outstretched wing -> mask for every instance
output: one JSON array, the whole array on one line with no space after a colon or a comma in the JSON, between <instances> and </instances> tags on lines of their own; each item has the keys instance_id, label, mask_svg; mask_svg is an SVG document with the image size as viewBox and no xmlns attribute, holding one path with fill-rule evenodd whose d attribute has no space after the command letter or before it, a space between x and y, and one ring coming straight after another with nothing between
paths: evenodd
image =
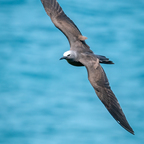
<instances>
[{"instance_id":1,"label":"outstretched wing","mask_svg":"<svg viewBox=\"0 0 144 144\"><path fill-rule=\"evenodd\" d=\"M75 46L74 44L77 42L77 45L81 44L81 43L85 45L88 49L89 48L86 44L85 41L86 37L82 36L82 35L78 28L77 27L69 17L67 17L67 16L62 9L56 0L41 0L42 3L44 7L46 12L50 17L55 26L64 33L67 38L68 38L71 48Z\"/></svg>"},{"instance_id":2,"label":"outstretched wing","mask_svg":"<svg viewBox=\"0 0 144 144\"><path fill-rule=\"evenodd\" d=\"M105 106L109 112L118 123L124 128L131 133L134 134L134 132L132 128L130 126L123 112L117 99L111 89L109 85L109 83L106 75L103 69L99 63L99 61L95 56L91 55L82 54L81 59L80 57L80 62L84 65L86 66L88 73L88 78L91 84L95 90L96 93L99 98Z\"/></svg>"}]
</instances>

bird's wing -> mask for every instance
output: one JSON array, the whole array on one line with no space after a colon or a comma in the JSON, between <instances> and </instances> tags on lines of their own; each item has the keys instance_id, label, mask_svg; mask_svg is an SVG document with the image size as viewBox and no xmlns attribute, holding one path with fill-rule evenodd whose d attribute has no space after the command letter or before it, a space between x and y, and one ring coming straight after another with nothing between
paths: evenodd
<instances>
[{"instance_id":1,"label":"bird's wing","mask_svg":"<svg viewBox=\"0 0 144 144\"><path fill-rule=\"evenodd\" d=\"M55 26L64 33L67 38L68 38L71 48L74 47L75 47L75 42L77 46L78 45L82 44L86 47L84 48L89 48L88 44L87 46L85 42L86 37L82 36L82 35L78 28L77 27L69 17L67 17L67 16L62 9L56 0L41 0L42 3L46 12L50 17Z\"/></svg>"},{"instance_id":2,"label":"bird's wing","mask_svg":"<svg viewBox=\"0 0 144 144\"><path fill-rule=\"evenodd\" d=\"M106 75L103 69L99 63L99 58L98 60L95 56L91 55L82 54L80 59L79 61L87 68L88 74L88 78L96 93L99 98L105 106L109 112L118 123L124 128L131 133L134 134L134 132L130 126L123 112L117 99L111 89L109 85L109 83Z\"/></svg>"}]
</instances>

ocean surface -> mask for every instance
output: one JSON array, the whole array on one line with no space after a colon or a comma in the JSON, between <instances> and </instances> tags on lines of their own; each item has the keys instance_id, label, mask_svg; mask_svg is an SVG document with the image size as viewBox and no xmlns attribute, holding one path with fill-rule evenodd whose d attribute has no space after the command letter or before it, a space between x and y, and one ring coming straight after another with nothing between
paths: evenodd
<instances>
[{"instance_id":1,"label":"ocean surface","mask_svg":"<svg viewBox=\"0 0 144 144\"><path fill-rule=\"evenodd\" d=\"M87 43L96 54L104 55L114 62L114 65L102 65L106 73L113 91L118 99L121 106L126 116L128 121L135 132L134 136L121 127L112 117L98 98L88 80L87 75L86 67L75 67L68 64L65 60L59 61L65 51L69 50L69 44L66 38L53 24L50 19L46 14L40 0L0 0L0 144L144 144L144 0L122 0L118 1L114 0L91 0L87 1L81 0L58 0L64 11L74 22L78 27L84 36L88 36Z\"/></svg>"}]
</instances>

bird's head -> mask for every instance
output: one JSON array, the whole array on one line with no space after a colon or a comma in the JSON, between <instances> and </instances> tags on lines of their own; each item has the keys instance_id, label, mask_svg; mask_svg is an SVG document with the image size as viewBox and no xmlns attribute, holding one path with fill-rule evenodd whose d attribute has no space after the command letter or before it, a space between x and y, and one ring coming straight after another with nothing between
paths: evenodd
<instances>
[{"instance_id":1,"label":"bird's head","mask_svg":"<svg viewBox=\"0 0 144 144\"><path fill-rule=\"evenodd\" d=\"M60 60L64 59L74 61L76 60L77 56L76 52L74 51L68 50L70 51L67 51L64 53L62 58L60 58Z\"/></svg>"}]
</instances>

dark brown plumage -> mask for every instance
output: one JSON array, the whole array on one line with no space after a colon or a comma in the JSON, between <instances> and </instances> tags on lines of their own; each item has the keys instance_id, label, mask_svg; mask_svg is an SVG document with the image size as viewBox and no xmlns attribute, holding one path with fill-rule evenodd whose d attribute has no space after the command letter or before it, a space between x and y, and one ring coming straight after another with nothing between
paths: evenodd
<instances>
[{"instance_id":1,"label":"dark brown plumage","mask_svg":"<svg viewBox=\"0 0 144 144\"><path fill-rule=\"evenodd\" d=\"M96 55L91 51L89 47L86 43L85 41L86 37L83 36L77 27L70 18L66 16L66 15L56 0L41 0L42 3L45 9L45 10L50 17L55 26L64 33L68 40L70 44L70 51L64 53L64 57L60 59L65 59L71 64L75 66L85 66L88 72L88 78L96 93L99 98L105 106L109 112L120 125L128 131L133 134L134 134L134 132L127 121L125 116L121 108L117 99L111 89L106 75L103 69L99 63L112 64L114 63L104 56Z\"/></svg>"}]
</instances>

